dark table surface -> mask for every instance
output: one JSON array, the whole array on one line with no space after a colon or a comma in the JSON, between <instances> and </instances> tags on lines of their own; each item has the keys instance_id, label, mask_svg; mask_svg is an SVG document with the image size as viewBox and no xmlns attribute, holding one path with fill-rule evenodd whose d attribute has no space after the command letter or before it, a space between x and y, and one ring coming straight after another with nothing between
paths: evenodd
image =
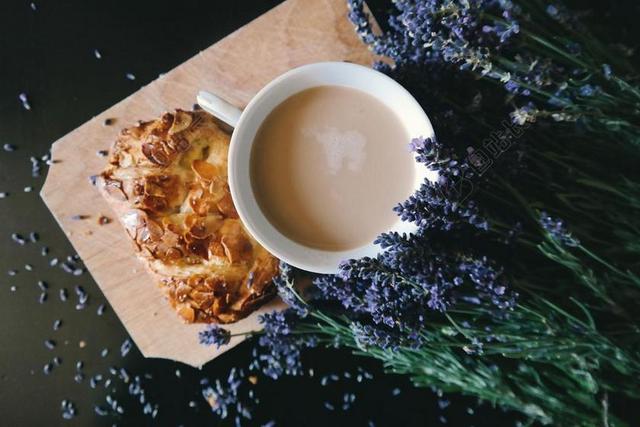
<instances>
[{"instance_id":1,"label":"dark table surface","mask_svg":"<svg viewBox=\"0 0 640 427\"><path fill-rule=\"evenodd\" d=\"M247 366L253 344L246 343L198 370L171 361L144 359L135 348L123 358L119 348L128 335L109 307L101 317L96 312L105 299L88 273L76 277L48 264L54 257L63 260L75 253L37 194L47 172L44 166L40 177L32 177L31 156L39 158L46 154L53 141L229 33L279 3L275 0L193 1L117 1L57 0L53 2L35 1L35 10L28 0L3 0L0 4L0 146L9 143L18 147L13 153L0 149L0 192L10 193L0 200L0 426L77 425L231 425L231 420L218 421L201 395L201 379L225 378L232 366ZM335 350L319 349L305 353L305 364L314 374L274 381L261 376L254 390L261 400L254 411L254 420L244 425L259 425L273 419L280 425L362 425L424 426L428 425L483 426L513 425L517 417L464 397L448 396L443 400L430 390L412 388L406 378L384 374L378 363ZM141 377L146 399L159 409L155 418L143 413L143 406L131 395L120 374L109 374L112 367ZM125 413L100 416L94 412L94 405L106 405L107 395L118 401ZM80 284L90 296L87 307L77 311L74 287ZM63 398L75 403L77 417L64 421L60 408ZM26 236L37 231L38 242L19 245L10 236L16 232ZM344 411L341 406L345 393L357 395L352 407ZM47 375L42 371L56 356L62 362ZM40 279L48 283L47 300L41 303ZM371 373L373 378L357 382L358 369ZM24 109L18 97L25 92L32 110ZM103 381L92 389L89 378L101 373ZM58 295L63 288L69 291L69 300L63 303ZM43 342L54 339L56 348L48 349ZM323 386L323 376L337 375L338 380L331 379ZM61 318L62 326L54 332L53 322ZM45 245L51 251L45 257L40 253ZM135 80L126 79L126 73L134 73ZM98 49L103 58L95 58L94 49ZM375 8L382 2L370 1ZM109 387L103 383L112 377Z\"/></svg>"}]
</instances>

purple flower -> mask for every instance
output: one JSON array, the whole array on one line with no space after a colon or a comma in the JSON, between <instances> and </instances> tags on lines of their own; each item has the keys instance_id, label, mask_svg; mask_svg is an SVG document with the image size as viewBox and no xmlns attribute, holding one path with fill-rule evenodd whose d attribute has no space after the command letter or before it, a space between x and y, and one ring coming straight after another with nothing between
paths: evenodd
<instances>
[{"instance_id":1,"label":"purple flower","mask_svg":"<svg viewBox=\"0 0 640 427\"><path fill-rule=\"evenodd\" d=\"M219 348L229 343L231 338L231 333L230 331L219 326L214 324L212 324L207 326L205 330L199 332L199 342L204 345L209 345L207 346L215 345Z\"/></svg>"},{"instance_id":2,"label":"purple flower","mask_svg":"<svg viewBox=\"0 0 640 427\"><path fill-rule=\"evenodd\" d=\"M261 353L255 352L252 367L261 370L264 374L276 380L283 375L298 375L302 373L302 364L301 359L302 349L317 346L317 340L314 335L306 334L295 334L294 329L300 319L293 309L282 311L276 311L259 316L259 321L264 326L263 333L258 340L258 345L265 351Z\"/></svg>"},{"instance_id":3,"label":"purple flower","mask_svg":"<svg viewBox=\"0 0 640 427\"><path fill-rule=\"evenodd\" d=\"M307 304L303 301L301 299L296 290L293 288L295 279L295 272L294 268L284 262L281 261L279 265L279 274L273 281L276 286L278 293L284 302L290 307L295 310L300 317L307 317L309 310Z\"/></svg>"},{"instance_id":4,"label":"purple flower","mask_svg":"<svg viewBox=\"0 0 640 427\"><path fill-rule=\"evenodd\" d=\"M548 215L546 212L542 211L539 217L539 223L552 239L568 247L576 247L580 245L580 241L569 233L564 223L561 219L554 218Z\"/></svg>"}]
</instances>

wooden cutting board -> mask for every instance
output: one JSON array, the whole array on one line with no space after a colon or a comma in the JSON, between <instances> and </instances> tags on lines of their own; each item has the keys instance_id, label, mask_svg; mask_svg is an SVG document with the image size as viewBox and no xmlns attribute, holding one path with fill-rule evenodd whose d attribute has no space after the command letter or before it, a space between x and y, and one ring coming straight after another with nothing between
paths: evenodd
<instances>
[{"instance_id":1,"label":"wooden cutting board","mask_svg":"<svg viewBox=\"0 0 640 427\"><path fill-rule=\"evenodd\" d=\"M148 120L158 117L162 112L176 108L191 109L198 91L204 89L241 108L268 82L289 69L305 64L322 61L348 61L371 66L373 56L360 41L347 17L346 0L288 0L205 50L55 142L52 148L52 158L57 162L51 165L41 195L132 338L144 356L166 358L198 367L242 341L243 337L234 337L229 345L219 349L198 344L198 333L205 325L185 325L165 301L161 291L137 259L132 244L118 221L102 226L96 222L100 214L114 218L109 207L89 180L89 176L99 173L105 165L105 159L96 156L97 151L109 148L121 129L135 124L139 120ZM258 315L282 306L282 302L274 301L247 318L229 326L232 333L246 332L259 329ZM106 118L116 119L113 126L103 126ZM86 220L72 220L73 215L88 215Z\"/></svg>"}]
</instances>

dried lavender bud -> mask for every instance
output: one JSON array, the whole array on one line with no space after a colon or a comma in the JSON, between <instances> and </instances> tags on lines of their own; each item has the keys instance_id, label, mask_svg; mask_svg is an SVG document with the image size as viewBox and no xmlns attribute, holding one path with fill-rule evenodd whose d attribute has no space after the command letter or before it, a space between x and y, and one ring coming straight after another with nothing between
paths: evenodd
<instances>
[{"instance_id":1,"label":"dried lavender bud","mask_svg":"<svg viewBox=\"0 0 640 427\"><path fill-rule=\"evenodd\" d=\"M132 81L136 79L135 75L131 73L126 73L125 76L127 79Z\"/></svg>"},{"instance_id":2,"label":"dried lavender bud","mask_svg":"<svg viewBox=\"0 0 640 427\"><path fill-rule=\"evenodd\" d=\"M44 281L41 280L37 282L38 287L44 292L45 291L48 289L48 284Z\"/></svg>"},{"instance_id":3,"label":"dried lavender bud","mask_svg":"<svg viewBox=\"0 0 640 427\"><path fill-rule=\"evenodd\" d=\"M26 186L28 187L24 187L23 191L26 193L28 193L32 191L34 189L30 186Z\"/></svg>"},{"instance_id":4,"label":"dried lavender bud","mask_svg":"<svg viewBox=\"0 0 640 427\"><path fill-rule=\"evenodd\" d=\"M37 9L37 5L35 3L31 2L30 4L30 8L34 11L38 10Z\"/></svg>"},{"instance_id":5,"label":"dried lavender bud","mask_svg":"<svg viewBox=\"0 0 640 427\"><path fill-rule=\"evenodd\" d=\"M25 268L26 271L33 271L33 266L30 264L25 264L24 268Z\"/></svg>"},{"instance_id":6,"label":"dried lavender bud","mask_svg":"<svg viewBox=\"0 0 640 427\"><path fill-rule=\"evenodd\" d=\"M11 239L15 242L21 245L25 245L26 243L26 241L22 235L18 233L12 233L11 235Z\"/></svg>"},{"instance_id":7,"label":"dried lavender bud","mask_svg":"<svg viewBox=\"0 0 640 427\"><path fill-rule=\"evenodd\" d=\"M66 262L63 262L61 265L61 267L64 271L68 273L72 273L74 269L72 265Z\"/></svg>"},{"instance_id":8,"label":"dried lavender bud","mask_svg":"<svg viewBox=\"0 0 640 427\"><path fill-rule=\"evenodd\" d=\"M62 320L60 319L56 319L53 323L53 330L55 331L59 330L62 325Z\"/></svg>"},{"instance_id":9,"label":"dried lavender bud","mask_svg":"<svg viewBox=\"0 0 640 427\"><path fill-rule=\"evenodd\" d=\"M28 97L27 97L26 93L23 92L19 94L18 97L22 104L23 108L24 108L27 110L31 110L31 107L28 101Z\"/></svg>"},{"instance_id":10,"label":"dried lavender bud","mask_svg":"<svg viewBox=\"0 0 640 427\"><path fill-rule=\"evenodd\" d=\"M101 352L101 357L103 357L103 358L107 356L109 352L109 349L108 348L104 348Z\"/></svg>"},{"instance_id":11,"label":"dried lavender bud","mask_svg":"<svg viewBox=\"0 0 640 427\"><path fill-rule=\"evenodd\" d=\"M100 304L97 309L97 314L98 316L102 316L104 313L106 308L105 304Z\"/></svg>"},{"instance_id":12,"label":"dried lavender bud","mask_svg":"<svg viewBox=\"0 0 640 427\"><path fill-rule=\"evenodd\" d=\"M46 302L48 296L46 292L44 292L40 294L39 299L39 303L42 304L45 302Z\"/></svg>"},{"instance_id":13,"label":"dried lavender bud","mask_svg":"<svg viewBox=\"0 0 640 427\"><path fill-rule=\"evenodd\" d=\"M34 232L30 232L29 236L29 240L33 243L36 243L39 239L39 237L38 233Z\"/></svg>"},{"instance_id":14,"label":"dried lavender bud","mask_svg":"<svg viewBox=\"0 0 640 427\"><path fill-rule=\"evenodd\" d=\"M128 371L124 368L120 368L119 373L120 378L124 381L123 382L127 383L130 381L130 377Z\"/></svg>"},{"instance_id":15,"label":"dried lavender bud","mask_svg":"<svg viewBox=\"0 0 640 427\"><path fill-rule=\"evenodd\" d=\"M94 49L93 52L95 58L97 59L101 59L102 57L101 53L98 49Z\"/></svg>"},{"instance_id":16,"label":"dried lavender bud","mask_svg":"<svg viewBox=\"0 0 640 427\"><path fill-rule=\"evenodd\" d=\"M10 276L15 276L18 272L17 270L11 269L12 270L8 270L7 274Z\"/></svg>"},{"instance_id":17,"label":"dried lavender bud","mask_svg":"<svg viewBox=\"0 0 640 427\"><path fill-rule=\"evenodd\" d=\"M58 258L54 258L50 260L49 264L52 268L53 267L57 265L59 261Z\"/></svg>"},{"instance_id":18,"label":"dried lavender bud","mask_svg":"<svg viewBox=\"0 0 640 427\"><path fill-rule=\"evenodd\" d=\"M12 152L16 150L17 148L15 145L7 143L6 142L3 146L4 151L8 152Z\"/></svg>"},{"instance_id":19,"label":"dried lavender bud","mask_svg":"<svg viewBox=\"0 0 640 427\"><path fill-rule=\"evenodd\" d=\"M122 344L120 348L120 351L121 357L125 357L128 354L132 347L132 345L131 341L127 338Z\"/></svg>"},{"instance_id":20,"label":"dried lavender bud","mask_svg":"<svg viewBox=\"0 0 640 427\"><path fill-rule=\"evenodd\" d=\"M62 416L65 419L70 419L74 417L75 417L76 413L75 405L70 401L65 399L61 402L61 406Z\"/></svg>"},{"instance_id":21,"label":"dried lavender bud","mask_svg":"<svg viewBox=\"0 0 640 427\"><path fill-rule=\"evenodd\" d=\"M9 196L9 193L7 192L0 192L0 199L3 199Z\"/></svg>"},{"instance_id":22,"label":"dried lavender bud","mask_svg":"<svg viewBox=\"0 0 640 427\"><path fill-rule=\"evenodd\" d=\"M49 339L44 341L44 344L47 349L52 350L56 347L56 342L53 340Z\"/></svg>"},{"instance_id":23,"label":"dried lavender bud","mask_svg":"<svg viewBox=\"0 0 640 427\"><path fill-rule=\"evenodd\" d=\"M41 256L45 256L48 255L49 251L49 248L45 246L41 248Z\"/></svg>"},{"instance_id":24,"label":"dried lavender bud","mask_svg":"<svg viewBox=\"0 0 640 427\"><path fill-rule=\"evenodd\" d=\"M77 383L82 383L82 382L84 379L84 375L81 373L77 373L74 377L74 381Z\"/></svg>"},{"instance_id":25,"label":"dried lavender bud","mask_svg":"<svg viewBox=\"0 0 640 427\"><path fill-rule=\"evenodd\" d=\"M48 363L43 366L43 374L45 375L49 375L51 372L53 368L53 365L50 363Z\"/></svg>"},{"instance_id":26,"label":"dried lavender bud","mask_svg":"<svg viewBox=\"0 0 640 427\"><path fill-rule=\"evenodd\" d=\"M53 364L56 366L60 366L62 363L62 359L60 357L56 356L52 359Z\"/></svg>"},{"instance_id":27,"label":"dried lavender bud","mask_svg":"<svg viewBox=\"0 0 640 427\"><path fill-rule=\"evenodd\" d=\"M94 412L99 416L107 416L109 413L107 409L103 407L98 405L94 405Z\"/></svg>"},{"instance_id":28,"label":"dried lavender bud","mask_svg":"<svg viewBox=\"0 0 640 427\"><path fill-rule=\"evenodd\" d=\"M108 150L99 150L95 153L100 157L105 157L109 154Z\"/></svg>"},{"instance_id":29,"label":"dried lavender bud","mask_svg":"<svg viewBox=\"0 0 640 427\"><path fill-rule=\"evenodd\" d=\"M97 183L98 175L90 175L89 178L91 185L95 186Z\"/></svg>"},{"instance_id":30,"label":"dried lavender bud","mask_svg":"<svg viewBox=\"0 0 640 427\"><path fill-rule=\"evenodd\" d=\"M63 302L67 301L68 297L68 293L66 289L67 288L61 288L59 291L59 297L62 302Z\"/></svg>"},{"instance_id":31,"label":"dried lavender bud","mask_svg":"<svg viewBox=\"0 0 640 427\"><path fill-rule=\"evenodd\" d=\"M79 276L83 274L84 272L85 271L81 268L77 268L73 270L72 274L75 276Z\"/></svg>"},{"instance_id":32,"label":"dried lavender bud","mask_svg":"<svg viewBox=\"0 0 640 427\"><path fill-rule=\"evenodd\" d=\"M231 333L229 330L222 328L217 325L208 325L205 330L199 332L199 342L204 345L216 345L217 349L229 343L231 338Z\"/></svg>"}]
</instances>

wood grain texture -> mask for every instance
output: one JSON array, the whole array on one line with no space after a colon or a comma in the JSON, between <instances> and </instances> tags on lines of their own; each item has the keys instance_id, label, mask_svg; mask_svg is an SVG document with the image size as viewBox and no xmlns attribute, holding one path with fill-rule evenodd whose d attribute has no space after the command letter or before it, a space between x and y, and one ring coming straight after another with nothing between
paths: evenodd
<instances>
[{"instance_id":1,"label":"wood grain texture","mask_svg":"<svg viewBox=\"0 0 640 427\"><path fill-rule=\"evenodd\" d=\"M308 63L343 60L370 66L374 57L359 40L346 16L346 0L288 0L174 69L55 142L52 148L52 157L56 162L50 168L41 196L66 234L130 335L144 356L166 358L198 367L242 341L242 337L234 337L229 345L220 349L199 345L197 336L203 325L185 325L164 299L162 293L135 254L132 245L118 221L105 225L97 225L99 215L114 216L96 188L90 185L89 176L99 173L105 165L105 159L96 156L96 151L110 148L121 128L133 125L136 121L156 118L163 112L177 108L190 109L200 88L212 92L241 108L268 82L289 69ZM229 326L232 333L246 332L258 329L257 315L283 306L281 301L273 301L245 319ZM103 126L105 118L116 119L113 126ZM87 220L73 220L72 215L90 215Z\"/></svg>"}]
</instances>

